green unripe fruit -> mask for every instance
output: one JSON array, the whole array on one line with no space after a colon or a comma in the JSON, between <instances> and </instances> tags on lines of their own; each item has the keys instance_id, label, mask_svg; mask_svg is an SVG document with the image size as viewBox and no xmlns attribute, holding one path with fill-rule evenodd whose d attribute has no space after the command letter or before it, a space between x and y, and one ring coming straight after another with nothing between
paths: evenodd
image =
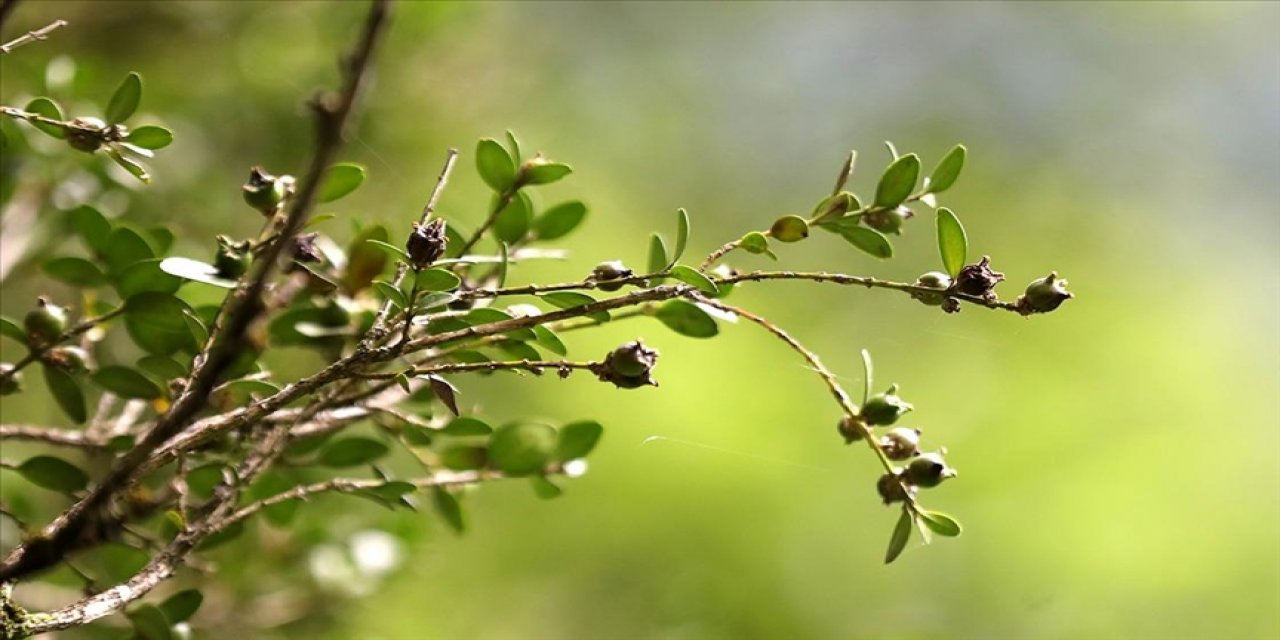
<instances>
[{"instance_id":1,"label":"green unripe fruit","mask_svg":"<svg viewBox=\"0 0 1280 640\"><path fill-rule=\"evenodd\" d=\"M921 433L919 429L900 427L888 431L880 440L881 448L890 460L901 461L909 459L919 453L918 447Z\"/></svg>"},{"instance_id":2,"label":"green unripe fruit","mask_svg":"<svg viewBox=\"0 0 1280 640\"><path fill-rule=\"evenodd\" d=\"M24 326L29 344L33 348L45 347L56 343L66 329L67 323L67 313L65 309L50 303L46 297L40 296L37 301L37 307L26 314L24 318Z\"/></svg>"},{"instance_id":3,"label":"green unripe fruit","mask_svg":"<svg viewBox=\"0 0 1280 640\"><path fill-rule=\"evenodd\" d=\"M945 480L957 476L956 471L948 466L942 456L936 453L926 453L912 459L903 472L903 476L907 483L911 485L926 488L935 487Z\"/></svg>"},{"instance_id":4,"label":"green unripe fruit","mask_svg":"<svg viewBox=\"0 0 1280 640\"><path fill-rule=\"evenodd\" d=\"M860 411L860 416L866 424L875 426L882 425L890 425L894 423L903 415L913 409L912 405L902 400L897 394L898 385L894 384L886 392L869 398Z\"/></svg>"},{"instance_id":5,"label":"green unripe fruit","mask_svg":"<svg viewBox=\"0 0 1280 640\"><path fill-rule=\"evenodd\" d=\"M890 210L875 210L867 212L861 219L864 224L871 228L884 233L901 234L901 229L905 221L915 214L907 207L898 207Z\"/></svg>"},{"instance_id":6,"label":"green unripe fruit","mask_svg":"<svg viewBox=\"0 0 1280 640\"><path fill-rule=\"evenodd\" d=\"M250 241L234 242L225 236L217 236L218 248L214 258L213 264L217 271L216 275L221 278L236 280L246 272L252 261Z\"/></svg>"},{"instance_id":7,"label":"green unripe fruit","mask_svg":"<svg viewBox=\"0 0 1280 640\"><path fill-rule=\"evenodd\" d=\"M952 283L951 278L945 273L933 271L922 274L916 281L914 286L936 289L940 291L944 291L950 287ZM909 294L913 298L931 306L938 306L944 303L945 297L942 293L935 294L931 293L915 292L914 291Z\"/></svg>"},{"instance_id":8,"label":"green unripe fruit","mask_svg":"<svg viewBox=\"0 0 1280 640\"><path fill-rule=\"evenodd\" d=\"M1019 297L1016 303L1017 308L1024 314L1049 312L1055 310L1066 300L1072 298L1073 294L1066 290L1067 280L1059 279L1056 272L1051 272L1048 276L1034 281L1028 285L1023 295Z\"/></svg>"},{"instance_id":9,"label":"green unripe fruit","mask_svg":"<svg viewBox=\"0 0 1280 640\"><path fill-rule=\"evenodd\" d=\"M599 264L594 268L590 276L597 284L598 289L609 292L616 291L625 286L620 282L609 282L633 276L633 271L619 261L607 261Z\"/></svg>"},{"instance_id":10,"label":"green unripe fruit","mask_svg":"<svg viewBox=\"0 0 1280 640\"><path fill-rule=\"evenodd\" d=\"M9 363L0 363L0 375L5 376L0 379L0 396L10 395L21 391L21 372L13 372L14 366Z\"/></svg>"},{"instance_id":11,"label":"green unripe fruit","mask_svg":"<svg viewBox=\"0 0 1280 640\"><path fill-rule=\"evenodd\" d=\"M53 348L44 354L42 360L46 365L55 367L69 374L83 373L89 369L88 362L88 352L78 347L68 346Z\"/></svg>"},{"instance_id":12,"label":"green unripe fruit","mask_svg":"<svg viewBox=\"0 0 1280 640\"><path fill-rule=\"evenodd\" d=\"M65 129L67 142L74 149L88 153L93 153L101 147L105 140L105 136L103 132L107 126L105 122L97 118L89 117L80 117L70 120L70 124L78 126Z\"/></svg>"},{"instance_id":13,"label":"green unripe fruit","mask_svg":"<svg viewBox=\"0 0 1280 640\"><path fill-rule=\"evenodd\" d=\"M812 218L817 223L836 219L857 208L858 204L856 198L849 191L842 191L822 200L814 209Z\"/></svg>"},{"instance_id":14,"label":"green unripe fruit","mask_svg":"<svg viewBox=\"0 0 1280 640\"><path fill-rule=\"evenodd\" d=\"M776 220L771 227L770 231L770 235L781 242L797 242L808 237L809 233L808 223L804 219L799 216L793 215L787 215Z\"/></svg>"},{"instance_id":15,"label":"green unripe fruit","mask_svg":"<svg viewBox=\"0 0 1280 640\"><path fill-rule=\"evenodd\" d=\"M262 168L254 166L251 170L249 179L242 187L244 200L247 204L265 215L272 215L286 196L293 179L287 176L277 177L265 172Z\"/></svg>"}]
</instances>

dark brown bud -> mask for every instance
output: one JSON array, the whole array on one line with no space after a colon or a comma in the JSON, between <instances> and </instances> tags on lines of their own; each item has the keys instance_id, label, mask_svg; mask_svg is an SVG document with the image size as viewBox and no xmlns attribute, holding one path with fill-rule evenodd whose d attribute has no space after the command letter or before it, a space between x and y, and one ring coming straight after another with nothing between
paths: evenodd
<instances>
[{"instance_id":1,"label":"dark brown bud","mask_svg":"<svg viewBox=\"0 0 1280 640\"><path fill-rule=\"evenodd\" d=\"M592 368L600 380L613 383L616 387L629 389L648 385L658 386L651 374L657 360L658 352L645 346L639 340L622 345L610 352L602 362Z\"/></svg>"},{"instance_id":2,"label":"dark brown bud","mask_svg":"<svg viewBox=\"0 0 1280 640\"><path fill-rule=\"evenodd\" d=\"M901 461L909 459L919 453L918 447L921 433L919 429L900 427L888 431L880 440L881 447L886 455L890 460Z\"/></svg>"},{"instance_id":3,"label":"dark brown bud","mask_svg":"<svg viewBox=\"0 0 1280 640\"><path fill-rule=\"evenodd\" d=\"M902 472L899 471L895 473L887 473L881 476L877 482L877 491L886 505L907 500L909 490L914 495L915 487L904 488Z\"/></svg>"},{"instance_id":4,"label":"dark brown bud","mask_svg":"<svg viewBox=\"0 0 1280 640\"><path fill-rule=\"evenodd\" d=\"M988 256L984 256L979 263L967 265L961 269L956 278L952 288L958 292L973 296L984 297L994 297L993 289L997 284L1005 279L1004 274L993 270L989 267L990 260Z\"/></svg>"},{"instance_id":5,"label":"dark brown bud","mask_svg":"<svg viewBox=\"0 0 1280 640\"><path fill-rule=\"evenodd\" d=\"M423 269L428 267L441 257L444 253L448 242L445 230L445 221L440 218L434 218L424 224L414 224L413 230L406 243L406 249L411 263L415 269Z\"/></svg>"},{"instance_id":6,"label":"dark brown bud","mask_svg":"<svg viewBox=\"0 0 1280 640\"><path fill-rule=\"evenodd\" d=\"M91 153L99 149L106 140L106 123L100 119L92 117L79 117L70 121L73 127L66 128L66 139L69 145L78 150Z\"/></svg>"},{"instance_id":7,"label":"dark brown bud","mask_svg":"<svg viewBox=\"0 0 1280 640\"><path fill-rule=\"evenodd\" d=\"M323 256L316 245L316 240L319 235L318 231L295 236L293 240L293 259L298 262L307 263L319 263L323 261Z\"/></svg>"},{"instance_id":8,"label":"dark brown bud","mask_svg":"<svg viewBox=\"0 0 1280 640\"><path fill-rule=\"evenodd\" d=\"M860 420L858 416L844 415L837 424L837 431L844 439L847 445L863 439L862 431L859 427Z\"/></svg>"},{"instance_id":9,"label":"dark brown bud","mask_svg":"<svg viewBox=\"0 0 1280 640\"><path fill-rule=\"evenodd\" d=\"M633 276L633 271L628 268L620 261L607 261L597 265L593 270L590 277L597 283L597 288L603 291L618 291L624 284L611 281L627 278Z\"/></svg>"}]
</instances>

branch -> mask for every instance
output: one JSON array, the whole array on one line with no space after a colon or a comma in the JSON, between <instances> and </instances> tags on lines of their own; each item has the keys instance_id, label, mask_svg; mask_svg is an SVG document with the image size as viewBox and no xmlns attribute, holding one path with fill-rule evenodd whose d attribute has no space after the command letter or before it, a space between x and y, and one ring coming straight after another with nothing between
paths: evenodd
<instances>
[{"instance_id":1,"label":"branch","mask_svg":"<svg viewBox=\"0 0 1280 640\"><path fill-rule=\"evenodd\" d=\"M27 33L19 37L0 46L0 54L8 54L14 49L26 44L47 39L48 35L54 31L67 25L67 21L59 19L39 29Z\"/></svg>"},{"instance_id":2,"label":"branch","mask_svg":"<svg viewBox=\"0 0 1280 640\"><path fill-rule=\"evenodd\" d=\"M121 306L101 315L83 320L64 332L55 339L34 349L29 350L27 354L10 368L0 373L0 384L6 383L22 369L36 361L48 351L86 332L102 323L122 314L125 310L125 305Z\"/></svg>"},{"instance_id":3,"label":"branch","mask_svg":"<svg viewBox=\"0 0 1280 640\"><path fill-rule=\"evenodd\" d=\"M464 363L452 363L420 368L414 368L398 372L386 373L358 374L354 376L362 379L381 380L393 379L403 374L412 377L477 371L494 372L501 370L524 370L539 376L547 369L554 369L563 377L567 377L572 370L585 370L596 372L602 364L595 362L543 361L519 360L521 361L495 361Z\"/></svg>"},{"instance_id":4,"label":"branch","mask_svg":"<svg viewBox=\"0 0 1280 640\"><path fill-rule=\"evenodd\" d=\"M65 430L56 428L28 425L0 424L0 441L9 439L16 440L37 441L52 445L96 449L104 448L108 444L103 440L94 438L83 432Z\"/></svg>"}]
</instances>

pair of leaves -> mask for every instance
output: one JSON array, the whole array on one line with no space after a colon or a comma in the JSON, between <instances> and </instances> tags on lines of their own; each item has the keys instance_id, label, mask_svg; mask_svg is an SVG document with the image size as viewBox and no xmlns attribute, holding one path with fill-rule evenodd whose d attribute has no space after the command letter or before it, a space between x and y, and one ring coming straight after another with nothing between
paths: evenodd
<instances>
[{"instance_id":1,"label":"pair of leaves","mask_svg":"<svg viewBox=\"0 0 1280 640\"><path fill-rule=\"evenodd\" d=\"M958 521L945 513L921 510L913 516L911 510L905 505L892 533L885 557L885 564L892 563L905 549L915 523L920 523L940 536L954 537L962 534L962 527Z\"/></svg>"},{"instance_id":2,"label":"pair of leaves","mask_svg":"<svg viewBox=\"0 0 1280 640\"><path fill-rule=\"evenodd\" d=\"M519 186L548 184L559 180L571 173L572 169L569 165L550 161L537 157L522 164L518 142L513 133L507 132L508 142L511 146L510 151L497 141L491 138L484 138L478 142L476 152L476 168L483 181L497 193L507 193L517 188L517 180L521 182Z\"/></svg>"},{"instance_id":3,"label":"pair of leaves","mask_svg":"<svg viewBox=\"0 0 1280 640\"><path fill-rule=\"evenodd\" d=\"M664 239L660 234L656 233L651 234L648 252L647 266L650 273L657 273L665 271L677 263L685 251L690 233L690 220L687 211L682 208L677 210L677 226L674 250L669 252Z\"/></svg>"},{"instance_id":4,"label":"pair of leaves","mask_svg":"<svg viewBox=\"0 0 1280 640\"><path fill-rule=\"evenodd\" d=\"M894 152L895 158L882 175L877 186L874 202L875 207L892 208L899 206L909 198L918 180L921 164L918 156L914 154L898 157ZM924 193L940 193L951 187L958 178L966 159L967 149L962 145L956 145L940 161L926 181Z\"/></svg>"}]
</instances>

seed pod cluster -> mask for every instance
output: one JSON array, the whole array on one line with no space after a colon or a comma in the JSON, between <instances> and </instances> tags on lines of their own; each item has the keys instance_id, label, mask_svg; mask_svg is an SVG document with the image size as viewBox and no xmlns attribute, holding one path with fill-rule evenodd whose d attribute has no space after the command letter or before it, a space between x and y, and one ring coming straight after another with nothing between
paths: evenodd
<instances>
[{"instance_id":1,"label":"seed pod cluster","mask_svg":"<svg viewBox=\"0 0 1280 640\"><path fill-rule=\"evenodd\" d=\"M905 468L895 468L892 473L885 473L877 479L877 491L886 505L906 500L908 495L913 496L922 488L932 488L957 475L956 469L948 467L940 451L933 453L922 453L911 457Z\"/></svg>"}]
</instances>

